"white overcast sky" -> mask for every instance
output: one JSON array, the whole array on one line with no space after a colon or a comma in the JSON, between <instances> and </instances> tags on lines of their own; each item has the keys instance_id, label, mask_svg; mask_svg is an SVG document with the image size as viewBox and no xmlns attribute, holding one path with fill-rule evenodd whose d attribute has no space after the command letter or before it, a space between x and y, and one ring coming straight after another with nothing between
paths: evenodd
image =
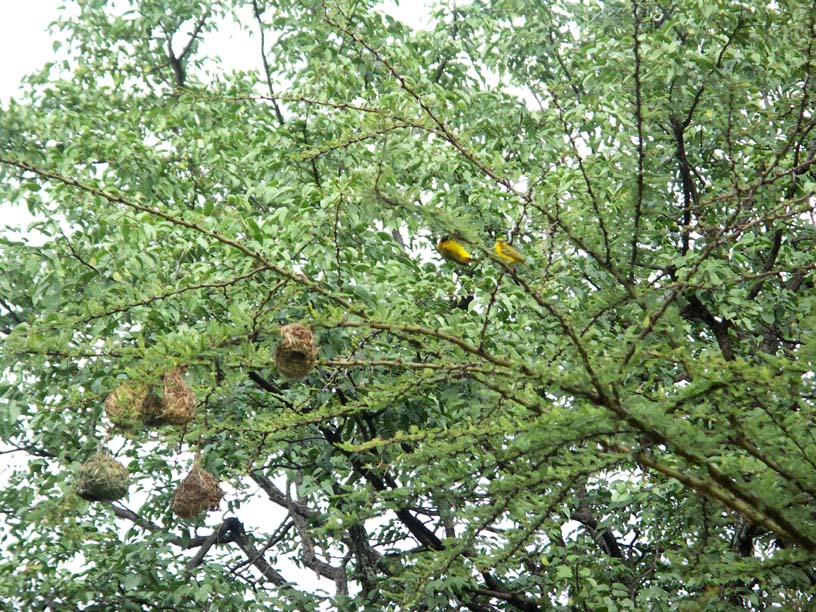
<instances>
[{"instance_id":1,"label":"white overcast sky","mask_svg":"<svg viewBox=\"0 0 816 612\"><path fill-rule=\"evenodd\" d=\"M0 100L4 103L13 96L21 79L27 74L53 59L52 41L47 31L48 24L57 18L60 0L32 0L28 3L15 0L7 0L3 2L0 24L0 55L3 59L0 63Z\"/></svg>"},{"instance_id":2,"label":"white overcast sky","mask_svg":"<svg viewBox=\"0 0 816 612\"><path fill-rule=\"evenodd\" d=\"M15 0L2 0L2 17L0 21L0 78L0 107L5 106L18 92L19 85L24 76L36 70L55 57L52 45L52 40L48 32L48 25L57 18L60 0L33 0L26 2ZM18 228L28 224L32 219L25 207L13 206L0 201L0 233L8 233L7 226Z\"/></svg>"}]
</instances>

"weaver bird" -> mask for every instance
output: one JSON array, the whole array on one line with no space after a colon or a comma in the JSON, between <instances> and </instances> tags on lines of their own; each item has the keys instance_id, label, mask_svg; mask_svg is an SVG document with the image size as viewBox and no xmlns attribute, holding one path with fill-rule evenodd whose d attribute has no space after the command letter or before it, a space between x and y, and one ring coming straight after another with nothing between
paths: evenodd
<instances>
[{"instance_id":1,"label":"weaver bird","mask_svg":"<svg viewBox=\"0 0 816 612\"><path fill-rule=\"evenodd\" d=\"M462 265L467 265L474 259L461 242L454 238L445 236L437 244L437 249L442 256L446 259Z\"/></svg>"},{"instance_id":2,"label":"weaver bird","mask_svg":"<svg viewBox=\"0 0 816 612\"><path fill-rule=\"evenodd\" d=\"M494 254L511 266L517 263L526 263L524 256L511 246L505 242L504 238L497 238L494 247Z\"/></svg>"}]
</instances>

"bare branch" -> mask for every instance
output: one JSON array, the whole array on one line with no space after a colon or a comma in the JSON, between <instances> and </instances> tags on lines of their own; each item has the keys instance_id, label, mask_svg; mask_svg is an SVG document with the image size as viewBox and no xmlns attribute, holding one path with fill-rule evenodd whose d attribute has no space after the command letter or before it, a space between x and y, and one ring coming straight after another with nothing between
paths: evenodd
<instances>
[{"instance_id":1,"label":"bare branch","mask_svg":"<svg viewBox=\"0 0 816 612\"><path fill-rule=\"evenodd\" d=\"M269 65L266 52L265 31L265 27L261 15L257 0L252 0L253 12L259 28L260 44L261 55L267 87L276 117L280 126L284 125L285 121L280 108L275 98L274 87L273 88L271 69Z\"/></svg>"}]
</instances>

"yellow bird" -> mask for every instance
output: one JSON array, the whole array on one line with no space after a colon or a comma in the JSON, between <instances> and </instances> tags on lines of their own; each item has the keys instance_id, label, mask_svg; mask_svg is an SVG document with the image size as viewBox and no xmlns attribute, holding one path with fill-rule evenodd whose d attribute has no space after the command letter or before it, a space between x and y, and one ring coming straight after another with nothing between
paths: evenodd
<instances>
[{"instance_id":1,"label":"yellow bird","mask_svg":"<svg viewBox=\"0 0 816 612\"><path fill-rule=\"evenodd\" d=\"M511 246L505 242L504 238L497 238L494 247L494 251L497 256L511 266L517 263L526 263L524 256Z\"/></svg>"},{"instance_id":2,"label":"yellow bird","mask_svg":"<svg viewBox=\"0 0 816 612\"><path fill-rule=\"evenodd\" d=\"M446 236L439 240L437 247L438 252L447 260L463 265L467 265L474 259L461 242L454 238Z\"/></svg>"}]
</instances>

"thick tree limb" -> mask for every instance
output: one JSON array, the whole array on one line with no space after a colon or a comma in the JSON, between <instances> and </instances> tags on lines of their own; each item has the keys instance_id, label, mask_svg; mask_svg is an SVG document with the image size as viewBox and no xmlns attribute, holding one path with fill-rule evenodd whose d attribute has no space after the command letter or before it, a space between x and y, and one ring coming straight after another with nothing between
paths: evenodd
<instances>
[{"instance_id":1,"label":"thick tree limb","mask_svg":"<svg viewBox=\"0 0 816 612\"><path fill-rule=\"evenodd\" d=\"M623 553L615 536L610 530L606 529L598 530L598 522L587 507L580 507L572 513L571 518L581 523L588 531L593 539L604 552L608 555L615 558L624 559Z\"/></svg>"},{"instance_id":2,"label":"thick tree limb","mask_svg":"<svg viewBox=\"0 0 816 612\"><path fill-rule=\"evenodd\" d=\"M116 516L130 521L143 529L152 533L166 533L164 529L142 517L135 512L125 507L112 502L110 506L113 510ZM181 538L171 538L170 542L178 546L182 546Z\"/></svg>"},{"instance_id":3,"label":"thick tree limb","mask_svg":"<svg viewBox=\"0 0 816 612\"><path fill-rule=\"evenodd\" d=\"M689 321L703 322L713 333L718 344L724 359L728 361L733 361L735 357L733 347L728 332L730 326L728 321L718 321L704 304L700 300L694 293L687 293L685 297L688 299L689 304L681 310L681 315Z\"/></svg>"},{"instance_id":4,"label":"thick tree limb","mask_svg":"<svg viewBox=\"0 0 816 612\"><path fill-rule=\"evenodd\" d=\"M304 564L311 569L318 575L332 580L337 584L346 584L345 570L341 567L335 567L317 558L314 541L307 529L307 521L299 514L296 511L290 510L290 515L301 540L301 558Z\"/></svg>"},{"instance_id":5,"label":"thick tree limb","mask_svg":"<svg viewBox=\"0 0 816 612\"><path fill-rule=\"evenodd\" d=\"M168 34L167 48L168 58L168 62L174 73L176 87L183 88L186 82L186 72L183 62L192 49L192 45L197 39L210 14L208 9L199 19L187 43L180 54L176 55L172 47L172 37Z\"/></svg>"},{"instance_id":6,"label":"thick tree limb","mask_svg":"<svg viewBox=\"0 0 816 612\"><path fill-rule=\"evenodd\" d=\"M234 542L240 537L245 535L242 523L236 517L229 517L224 521L220 527L204 540L196 554L187 564L186 569L190 570L201 565L209 549L215 544L220 544Z\"/></svg>"},{"instance_id":7,"label":"thick tree limb","mask_svg":"<svg viewBox=\"0 0 816 612\"><path fill-rule=\"evenodd\" d=\"M274 503L288 510L293 517L297 516L306 519L311 519L319 515L319 512L298 501L293 500L282 491L268 478L256 470L249 475L261 488Z\"/></svg>"},{"instance_id":8,"label":"thick tree limb","mask_svg":"<svg viewBox=\"0 0 816 612\"><path fill-rule=\"evenodd\" d=\"M256 549L247 536L243 535L235 540L236 544L244 553L251 564L255 566L264 578L277 586L289 586L289 583L266 561L261 552Z\"/></svg>"}]
</instances>

